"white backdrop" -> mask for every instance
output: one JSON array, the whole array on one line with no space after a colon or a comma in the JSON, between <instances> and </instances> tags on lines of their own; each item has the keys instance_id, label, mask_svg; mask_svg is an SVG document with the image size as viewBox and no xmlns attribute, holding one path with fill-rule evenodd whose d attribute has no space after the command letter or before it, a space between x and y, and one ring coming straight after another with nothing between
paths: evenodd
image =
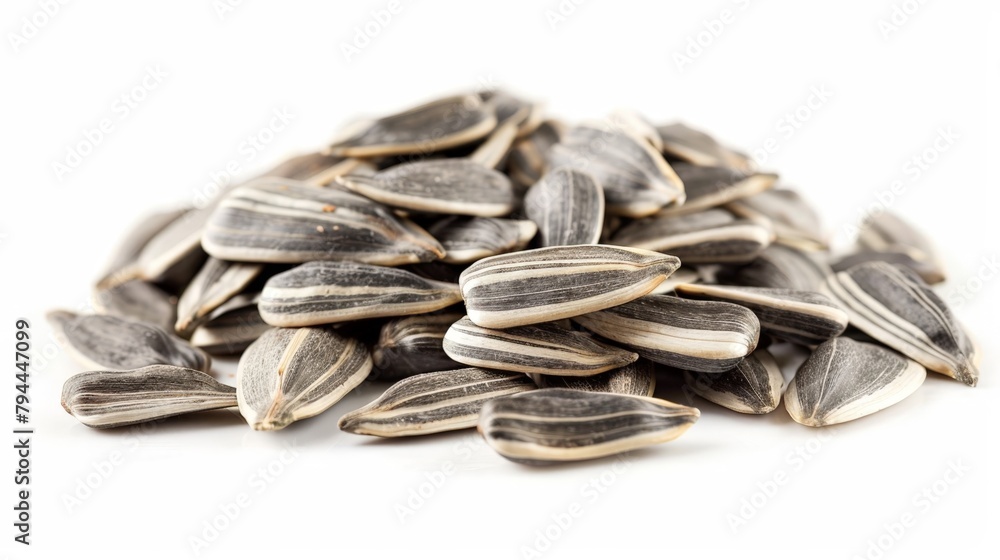
<instances>
[{"instance_id":1,"label":"white backdrop","mask_svg":"<svg viewBox=\"0 0 1000 560\"><path fill-rule=\"evenodd\" d=\"M161 2L20 0L2 4L3 193L0 252L3 263L3 330L11 346L15 318L29 318L34 339L32 387L32 546L13 543L13 480L7 478L3 539L10 558L53 558L58 553L107 558L154 550L164 558L262 556L295 550L330 557L345 555L453 556L473 549L490 558L576 558L635 548L660 557L693 552L759 558L935 557L948 552L979 559L997 546L997 384L998 234L996 200L998 65L995 2L888 0L828 3L763 0L660 2L555 0L478 3L453 1L281 2L217 0ZM914 396L884 412L822 433L793 423L782 409L763 418L741 416L700 401L704 417L678 441L633 455L627 464L613 459L545 469L520 467L495 455L471 432L384 443L337 432L336 418L377 395L379 387L366 387L321 416L276 433L253 433L232 413L171 420L146 429L96 431L78 424L58 406L61 383L80 369L52 342L42 314L51 307L80 308L119 235L151 208L195 203L229 177L246 178L291 154L319 147L353 116L391 112L441 93L498 86L547 102L550 113L570 120L604 116L617 107L632 107L659 123L680 118L752 153L820 207L829 233L838 241L871 205L885 205L924 228L942 250L951 278L942 291L987 350L979 388L972 389L934 374ZM0 393L12 409L13 374ZM2 466L11 473L17 459L9 449Z\"/></svg>"}]
</instances>

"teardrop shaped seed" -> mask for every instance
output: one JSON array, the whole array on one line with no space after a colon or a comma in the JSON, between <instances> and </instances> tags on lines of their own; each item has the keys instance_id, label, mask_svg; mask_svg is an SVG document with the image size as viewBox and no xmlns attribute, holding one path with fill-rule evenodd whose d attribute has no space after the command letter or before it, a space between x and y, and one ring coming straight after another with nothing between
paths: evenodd
<instances>
[{"instance_id":1,"label":"teardrop shaped seed","mask_svg":"<svg viewBox=\"0 0 1000 560\"><path fill-rule=\"evenodd\" d=\"M236 388L218 383L212 376L200 371L169 365L152 365L128 371L96 371L81 373L70 377L63 385L61 401L63 408L83 424L95 428L109 428L140 423L183 414L237 406Z\"/></svg>"},{"instance_id":2,"label":"teardrop shaped seed","mask_svg":"<svg viewBox=\"0 0 1000 560\"><path fill-rule=\"evenodd\" d=\"M662 141L664 153L693 164L707 166L711 165L722 166L739 169L750 169L754 168L754 162L746 155L723 146L708 134L689 127L681 123L674 123L657 127Z\"/></svg>"},{"instance_id":3,"label":"teardrop shaped seed","mask_svg":"<svg viewBox=\"0 0 1000 560\"><path fill-rule=\"evenodd\" d=\"M546 165L545 156L551 146L557 143L565 132L565 125L555 120L546 120L539 125L537 129L525 138L515 144L508 158L507 170L512 179L521 185L527 186L533 185L541 178Z\"/></svg>"},{"instance_id":4,"label":"teardrop shaped seed","mask_svg":"<svg viewBox=\"0 0 1000 560\"><path fill-rule=\"evenodd\" d=\"M603 245L582 245L576 246L543 248L500 255L480 260L466 269L460 276L460 284L470 319L479 326L490 328L503 328L557 320L618 305L639 297L651 291L679 267L680 261L674 256L636 249Z\"/></svg>"},{"instance_id":5,"label":"teardrop shaped seed","mask_svg":"<svg viewBox=\"0 0 1000 560\"><path fill-rule=\"evenodd\" d=\"M240 292L262 272L264 266L259 264L224 261L216 258L209 258L181 296L178 303L178 318L174 327L177 333L188 338L195 328L205 320L212 311Z\"/></svg>"},{"instance_id":6,"label":"teardrop shaped seed","mask_svg":"<svg viewBox=\"0 0 1000 560\"><path fill-rule=\"evenodd\" d=\"M676 255L686 264L746 263L752 261L772 242L773 232L766 226L747 220L738 220L724 210L712 209L692 214L676 216L656 216L637 220L620 229L611 239L612 244L665 252Z\"/></svg>"},{"instance_id":7,"label":"teardrop shaped seed","mask_svg":"<svg viewBox=\"0 0 1000 560\"><path fill-rule=\"evenodd\" d=\"M240 413L254 430L279 430L296 421L314 416L326 410L363 381L368 375L372 366L371 358L364 346L355 340L342 337L329 328L309 328L289 329L277 328L266 332L245 351L238 364L237 381L237 396Z\"/></svg>"},{"instance_id":8,"label":"teardrop shaped seed","mask_svg":"<svg viewBox=\"0 0 1000 560\"><path fill-rule=\"evenodd\" d=\"M700 166L684 163L677 163L672 166L685 187L686 199L683 205L667 207L658 212L657 216L678 216L702 211L763 192L773 187L779 177L774 173L748 173L741 170L716 166Z\"/></svg>"},{"instance_id":9,"label":"teardrop shaped seed","mask_svg":"<svg viewBox=\"0 0 1000 560\"><path fill-rule=\"evenodd\" d=\"M144 217L131 228L125 236L105 268L101 279L96 284L97 290L104 290L118 285L136 277L138 273L138 259L144 247L160 232L187 212L186 208L153 213Z\"/></svg>"},{"instance_id":10,"label":"teardrop shaped seed","mask_svg":"<svg viewBox=\"0 0 1000 560\"><path fill-rule=\"evenodd\" d=\"M436 241L414 224L397 218L384 206L362 197L335 189L317 187L298 182L261 179L232 191L213 213L202 243L209 254L221 259L239 261L287 263L300 263L312 260L347 260L388 266L428 261L444 256L444 251Z\"/></svg>"},{"instance_id":11,"label":"teardrop shaped seed","mask_svg":"<svg viewBox=\"0 0 1000 560\"><path fill-rule=\"evenodd\" d=\"M680 436L697 421L701 413L696 409L654 398L553 388L496 398L486 403L481 410L478 429L490 446L502 456L512 461L538 465L558 462L590 459L628 452L645 446L670 441Z\"/></svg>"},{"instance_id":12,"label":"teardrop shaped seed","mask_svg":"<svg viewBox=\"0 0 1000 560\"><path fill-rule=\"evenodd\" d=\"M259 304L260 314L268 324L287 327L314 325L355 320L427 313L447 307L462 300L458 285L424 279L408 271L374 265L346 262L312 261L271 277L265 285Z\"/></svg>"},{"instance_id":13,"label":"teardrop shaped seed","mask_svg":"<svg viewBox=\"0 0 1000 560\"><path fill-rule=\"evenodd\" d=\"M833 272L823 259L823 255L819 253L802 251L794 248L781 245L772 244L766 248L750 263L742 267L720 271L718 280L725 283L752 287L779 288L809 291L818 291L825 281Z\"/></svg>"},{"instance_id":14,"label":"teardrop shaped seed","mask_svg":"<svg viewBox=\"0 0 1000 560\"><path fill-rule=\"evenodd\" d=\"M234 297L213 311L206 320L193 331L189 343L212 355L232 355L240 353L265 332L273 327L261 319L257 304L258 294L241 294Z\"/></svg>"},{"instance_id":15,"label":"teardrop shaped seed","mask_svg":"<svg viewBox=\"0 0 1000 560\"><path fill-rule=\"evenodd\" d=\"M773 356L765 350L759 349L746 357L732 369L718 373L684 372L686 386L693 392L709 401L734 411L747 414L766 414L776 409L780 403L784 382L780 369Z\"/></svg>"},{"instance_id":16,"label":"teardrop shaped seed","mask_svg":"<svg viewBox=\"0 0 1000 560\"><path fill-rule=\"evenodd\" d=\"M858 237L859 248L855 253L845 256L832 266L835 271L843 271L863 262L881 261L905 266L916 272L927 284L936 284L945 281L945 272L930 242L919 232L900 218L890 213L883 213L865 222L861 227Z\"/></svg>"},{"instance_id":17,"label":"teardrop shaped seed","mask_svg":"<svg viewBox=\"0 0 1000 560\"><path fill-rule=\"evenodd\" d=\"M533 375L532 377L540 388L561 388L592 392L613 393L639 396L652 397L655 389L655 373L653 363L643 358L633 363L607 372L585 377L556 375Z\"/></svg>"},{"instance_id":18,"label":"teardrop shaped seed","mask_svg":"<svg viewBox=\"0 0 1000 560\"><path fill-rule=\"evenodd\" d=\"M93 298L94 310L99 313L148 323L172 332L176 316L176 297L165 292L155 285L141 280L133 279L106 289L96 289Z\"/></svg>"},{"instance_id":19,"label":"teardrop shaped seed","mask_svg":"<svg viewBox=\"0 0 1000 560\"><path fill-rule=\"evenodd\" d=\"M527 376L518 373L491 371L478 368L465 368L454 370L419 374L402 380L389 387L378 399L360 409L348 413L341 418L338 424L341 430L357 434L385 437L414 436L476 427L481 408L488 401L495 398L537 389Z\"/></svg>"},{"instance_id":20,"label":"teardrop shaped seed","mask_svg":"<svg viewBox=\"0 0 1000 560\"><path fill-rule=\"evenodd\" d=\"M368 157L404 154L428 153L469 143L484 137L496 127L497 119L491 108L475 95L459 95L436 100L374 121L357 125L335 140L328 151L334 155L364 158Z\"/></svg>"},{"instance_id":21,"label":"teardrop shaped seed","mask_svg":"<svg viewBox=\"0 0 1000 560\"><path fill-rule=\"evenodd\" d=\"M129 370L152 365L171 365L204 371L208 369L211 360L207 354L191 346L181 339L153 325L107 315L79 315L66 311L52 311L47 314L47 318L71 355L85 367L92 369Z\"/></svg>"},{"instance_id":22,"label":"teardrop shaped seed","mask_svg":"<svg viewBox=\"0 0 1000 560\"><path fill-rule=\"evenodd\" d=\"M805 251L814 251L825 250L828 246L818 214L796 191L785 189L775 189L764 191L752 196L729 202L725 208L737 216L769 224L777 236L775 242Z\"/></svg>"},{"instance_id":23,"label":"teardrop shaped seed","mask_svg":"<svg viewBox=\"0 0 1000 560\"><path fill-rule=\"evenodd\" d=\"M201 246L201 237L214 208L214 203L204 207L192 210L181 215L154 235L143 247L137 258L136 265L139 278L152 282L167 283L182 287L187 285L200 268L205 259L205 254Z\"/></svg>"},{"instance_id":24,"label":"teardrop shaped seed","mask_svg":"<svg viewBox=\"0 0 1000 560\"><path fill-rule=\"evenodd\" d=\"M741 305L753 311L760 321L761 329L769 334L787 341L804 345L818 344L842 334L848 325L848 315L835 303L822 293L775 288L760 288L695 284L677 286L678 295L688 298L730 302Z\"/></svg>"},{"instance_id":25,"label":"teardrop shaped seed","mask_svg":"<svg viewBox=\"0 0 1000 560\"><path fill-rule=\"evenodd\" d=\"M411 375L460 368L461 364L451 359L443 350L443 341L445 334L451 325L463 317L461 313L439 313L437 314L424 314L392 320L382 326L378 342L373 349L372 354L374 365L379 371L379 379L397 380Z\"/></svg>"},{"instance_id":26,"label":"teardrop shaped seed","mask_svg":"<svg viewBox=\"0 0 1000 560\"><path fill-rule=\"evenodd\" d=\"M588 376L624 366L638 360L637 354L598 341L583 333L569 330L552 323L547 323L509 328L502 330L479 327L465 317L453 324L446 334L443 343L444 350L455 361L472 366L530 373L547 373L570 376Z\"/></svg>"},{"instance_id":27,"label":"teardrop shaped seed","mask_svg":"<svg viewBox=\"0 0 1000 560\"><path fill-rule=\"evenodd\" d=\"M711 373L729 370L756 348L760 327L756 316L748 308L725 302L686 300L672 296L650 295L616 307L575 317L573 320L601 337L617 342L655 362L679 368Z\"/></svg>"},{"instance_id":28,"label":"teardrop shaped seed","mask_svg":"<svg viewBox=\"0 0 1000 560\"><path fill-rule=\"evenodd\" d=\"M839 337L821 344L800 367L785 394L785 406L790 416L798 423L813 427L818 427L846 422L877 412L901 401L918 389L926 377L926 371L923 366L881 346L857 342L848 338Z\"/></svg>"},{"instance_id":29,"label":"teardrop shaped seed","mask_svg":"<svg viewBox=\"0 0 1000 560\"><path fill-rule=\"evenodd\" d=\"M851 324L879 341L924 365L929 369L949 376L970 386L977 385L979 373L976 363L976 351L970 339L943 300L914 272L909 269L884 263L865 263L830 277L823 289L847 312Z\"/></svg>"},{"instance_id":30,"label":"teardrop shaped seed","mask_svg":"<svg viewBox=\"0 0 1000 560\"><path fill-rule=\"evenodd\" d=\"M549 171L541 180L530 188L524 198L524 209L527 217L540 226L541 245L545 247L567 245L597 244L600 238L604 219L604 195L602 187L593 176L588 173L563 167Z\"/></svg>"},{"instance_id":31,"label":"teardrop shaped seed","mask_svg":"<svg viewBox=\"0 0 1000 560\"><path fill-rule=\"evenodd\" d=\"M490 256L523 249L528 245L537 232L537 227L533 221L480 217L466 218L457 216L443 219L429 229L429 233L439 241L447 254L442 260L447 263L456 264L466 264Z\"/></svg>"}]
</instances>

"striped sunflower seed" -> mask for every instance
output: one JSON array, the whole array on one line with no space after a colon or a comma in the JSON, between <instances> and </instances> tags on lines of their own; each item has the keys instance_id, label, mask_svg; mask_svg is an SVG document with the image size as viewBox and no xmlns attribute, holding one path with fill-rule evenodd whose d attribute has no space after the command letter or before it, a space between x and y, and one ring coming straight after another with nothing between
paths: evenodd
<instances>
[{"instance_id":1,"label":"striped sunflower seed","mask_svg":"<svg viewBox=\"0 0 1000 560\"><path fill-rule=\"evenodd\" d=\"M497 125L496 116L491 108L475 95L459 95L436 100L374 121L355 124L334 140L328 152L334 155L360 158L404 154L428 153L473 142L489 134Z\"/></svg>"},{"instance_id":2,"label":"striped sunflower seed","mask_svg":"<svg viewBox=\"0 0 1000 560\"><path fill-rule=\"evenodd\" d=\"M524 249L534 237L538 228L532 220L520 220L476 217L468 218L455 216L442 219L429 228L428 232L440 242L446 253L442 261L452 264L466 264L490 256Z\"/></svg>"},{"instance_id":3,"label":"striped sunflower seed","mask_svg":"<svg viewBox=\"0 0 1000 560\"><path fill-rule=\"evenodd\" d=\"M194 329L190 339L191 344L212 355L230 355L239 354L264 333L272 327L261 319L257 304L259 293L254 294L239 294L217 308L208 316L207 320Z\"/></svg>"},{"instance_id":4,"label":"striped sunflower seed","mask_svg":"<svg viewBox=\"0 0 1000 560\"><path fill-rule=\"evenodd\" d=\"M305 326L366 319L427 313L442 309L462 300L458 285L424 279L408 271L380 266L348 262L312 261L273 276L266 282L259 303L260 314L265 321L272 325L286 327Z\"/></svg>"},{"instance_id":5,"label":"striped sunflower seed","mask_svg":"<svg viewBox=\"0 0 1000 560\"><path fill-rule=\"evenodd\" d=\"M658 131L662 141L664 153L680 160L701 166L721 166L739 169L753 169L754 165L753 161L746 155L725 147L709 135L680 123L674 123L658 127Z\"/></svg>"},{"instance_id":6,"label":"striped sunflower seed","mask_svg":"<svg viewBox=\"0 0 1000 560\"><path fill-rule=\"evenodd\" d=\"M349 175L335 179L338 184L375 201L398 208L429 213L495 217L507 215L513 210L517 200L511 181L503 174L480 163L468 159L455 158L419 161L394 166L369 177Z\"/></svg>"},{"instance_id":7,"label":"striped sunflower seed","mask_svg":"<svg viewBox=\"0 0 1000 560\"><path fill-rule=\"evenodd\" d=\"M696 422L700 414L698 410L655 398L550 388L497 398L487 402L481 410L478 429L490 446L502 456L512 461L536 465L597 458L627 452L643 447L676 439Z\"/></svg>"},{"instance_id":8,"label":"striped sunflower seed","mask_svg":"<svg viewBox=\"0 0 1000 560\"><path fill-rule=\"evenodd\" d=\"M741 305L751 310L758 318L763 331L780 339L803 345L815 345L840 335L848 327L848 316L838 305L821 293L783 289L693 284L676 287L678 295L688 298L724 301Z\"/></svg>"},{"instance_id":9,"label":"striped sunflower seed","mask_svg":"<svg viewBox=\"0 0 1000 560\"><path fill-rule=\"evenodd\" d=\"M685 284L693 284L699 282L701 279L699 272L693 269L682 266L653 290L650 294L655 294L659 295L666 294L673 294L678 285Z\"/></svg>"},{"instance_id":10,"label":"striped sunflower seed","mask_svg":"<svg viewBox=\"0 0 1000 560\"><path fill-rule=\"evenodd\" d=\"M499 168L505 161L516 139L519 129L520 115L513 117L511 121L503 122L469 155L468 160L489 169ZM527 115L526 109L523 115Z\"/></svg>"},{"instance_id":11,"label":"striped sunflower seed","mask_svg":"<svg viewBox=\"0 0 1000 560\"><path fill-rule=\"evenodd\" d=\"M92 428L112 428L190 413L233 407L237 405L236 389L218 382L211 376L203 372L171 365L151 365L129 371L91 371L72 376L63 385L61 402L64 409L82 423Z\"/></svg>"},{"instance_id":12,"label":"striped sunflower seed","mask_svg":"<svg viewBox=\"0 0 1000 560\"><path fill-rule=\"evenodd\" d=\"M232 191L220 204L212 215L202 242L207 252L219 259L238 261L287 263L300 263L312 260L347 260L372 264L395 265L427 261L445 256L440 244L417 226L406 220L398 219L384 206L351 193L289 181L261 179Z\"/></svg>"},{"instance_id":13,"label":"striped sunflower seed","mask_svg":"<svg viewBox=\"0 0 1000 560\"><path fill-rule=\"evenodd\" d=\"M351 433L384 437L415 436L476 427L481 408L488 401L495 398L537 389L528 377L518 373L491 371L478 368L466 368L454 370L419 374L402 380L389 387L378 399L360 409L345 414L338 422L340 429Z\"/></svg>"},{"instance_id":14,"label":"striped sunflower seed","mask_svg":"<svg viewBox=\"0 0 1000 560\"><path fill-rule=\"evenodd\" d=\"M305 154L289 158L261 175L263 177L278 177L286 179L304 181L344 161L345 158L320 151Z\"/></svg>"},{"instance_id":15,"label":"striped sunflower seed","mask_svg":"<svg viewBox=\"0 0 1000 560\"><path fill-rule=\"evenodd\" d=\"M202 208L192 210L181 215L161 230L144 245L136 261L138 277L151 282L164 283L182 287L187 285L200 268L206 257L201 245L201 238L206 224L214 208L214 203Z\"/></svg>"},{"instance_id":16,"label":"striped sunflower seed","mask_svg":"<svg viewBox=\"0 0 1000 560\"><path fill-rule=\"evenodd\" d=\"M684 371L685 385L694 393L711 402L737 412L748 414L766 414L776 409L780 402L784 385L784 381L778 364L767 350L758 349L738 363L734 368L720 373L705 373Z\"/></svg>"},{"instance_id":17,"label":"striped sunflower seed","mask_svg":"<svg viewBox=\"0 0 1000 560\"><path fill-rule=\"evenodd\" d=\"M779 177L774 173L748 173L732 168L713 166L700 166L684 163L677 163L671 165L685 186L686 199L683 205L669 207L659 211L657 216L678 216L706 210L769 190L773 187Z\"/></svg>"},{"instance_id":18,"label":"striped sunflower seed","mask_svg":"<svg viewBox=\"0 0 1000 560\"><path fill-rule=\"evenodd\" d=\"M550 171L543 176L541 180L529 189L524 199L524 210L528 218L539 225L542 246L550 246L596 244L600 239L604 218L604 196L602 187L593 176L588 173L566 168L559 168Z\"/></svg>"},{"instance_id":19,"label":"striped sunflower seed","mask_svg":"<svg viewBox=\"0 0 1000 560\"><path fill-rule=\"evenodd\" d=\"M504 91L490 90L492 91L480 93L480 97L489 105L496 115L499 124L498 128L510 123L516 125L517 137L522 138L528 136L541 124L543 117L541 104L531 102Z\"/></svg>"},{"instance_id":20,"label":"striped sunflower seed","mask_svg":"<svg viewBox=\"0 0 1000 560\"><path fill-rule=\"evenodd\" d=\"M135 279L108 288L95 290L92 299L95 312L152 324L169 332L173 330L176 318L177 298L165 292L154 284Z\"/></svg>"},{"instance_id":21,"label":"striped sunflower seed","mask_svg":"<svg viewBox=\"0 0 1000 560\"><path fill-rule=\"evenodd\" d=\"M751 287L776 288L818 292L826 279L834 271L824 262L822 253L808 252L781 245L771 244L760 253L752 262L739 268L720 271L718 278L721 283L740 285Z\"/></svg>"},{"instance_id":22,"label":"striped sunflower seed","mask_svg":"<svg viewBox=\"0 0 1000 560\"><path fill-rule=\"evenodd\" d=\"M790 416L797 422L807 426L818 427L841 423L866 416L900 402L919 388L926 376L925 367L881 346L857 342L841 337L822 343L800 367L785 394L785 406Z\"/></svg>"},{"instance_id":23,"label":"striped sunflower seed","mask_svg":"<svg viewBox=\"0 0 1000 560\"><path fill-rule=\"evenodd\" d=\"M342 337L329 328L312 328L286 329L278 328L266 332L245 351L239 361L237 375L237 397L240 413L254 430L279 430L296 421L317 415L329 408L368 377L372 365L371 358L364 346L355 340Z\"/></svg>"},{"instance_id":24,"label":"striped sunflower seed","mask_svg":"<svg viewBox=\"0 0 1000 560\"><path fill-rule=\"evenodd\" d=\"M163 230L186 213L188 209L178 209L164 212L159 212L146 216L132 227L125 236L105 268L101 278L96 285L97 290L105 290L137 277L139 273L138 260L145 246Z\"/></svg>"},{"instance_id":25,"label":"striped sunflower seed","mask_svg":"<svg viewBox=\"0 0 1000 560\"><path fill-rule=\"evenodd\" d=\"M843 258L832 267L837 271L843 271L863 262L879 261L902 265L918 273L927 284L935 284L944 282L946 274L929 240L899 217L889 213L883 213L878 216L866 221L860 230L858 238L859 251Z\"/></svg>"},{"instance_id":26,"label":"striped sunflower seed","mask_svg":"<svg viewBox=\"0 0 1000 560\"><path fill-rule=\"evenodd\" d=\"M450 326L464 316L459 313L440 313L436 314L425 314L391 320L382 326L377 344L373 347L372 356L375 367L379 370L379 379L395 380L417 374L460 368L461 364L451 359L443 350L443 339Z\"/></svg>"},{"instance_id":27,"label":"striped sunflower seed","mask_svg":"<svg viewBox=\"0 0 1000 560\"><path fill-rule=\"evenodd\" d=\"M47 314L47 318L58 336L75 359L85 367L97 370L130 370L152 365L172 365L206 372L212 362L207 354L191 346L185 341L153 325L107 315L79 315L66 311L52 311Z\"/></svg>"},{"instance_id":28,"label":"striped sunflower seed","mask_svg":"<svg viewBox=\"0 0 1000 560\"><path fill-rule=\"evenodd\" d=\"M945 374L970 386L976 386L979 377L976 348L943 300L914 272L906 268L883 263L865 263L830 277L823 289L846 311L852 324L882 343L913 359L933 371Z\"/></svg>"},{"instance_id":29,"label":"striped sunflower seed","mask_svg":"<svg viewBox=\"0 0 1000 560\"><path fill-rule=\"evenodd\" d=\"M747 263L755 259L772 241L773 233L769 228L756 222L736 219L728 212L717 208L691 214L676 216L657 216L637 220L620 229L611 239L612 244L627 246L674 254L687 264Z\"/></svg>"},{"instance_id":30,"label":"striped sunflower seed","mask_svg":"<svg viewBox=\"0 0 1000 560\"><path fill-rule=\"evenodd\" d=\"M621 304L649 293L680 266L680 261L674 256L636 249L601 245L582 245L565 247L551 247L511 253L483 259L467 268L460 276L460 284L469 317L477 325L489 328L504 328L563 319Z\"/></svg>"},{"instance_id":31,"label":"striped sunflower seed","mask_svg":"<svg viewBox=\"0 0 1000 560\"><path fill-rule=\"evenodd\" d=\"M686 300L671 296L651 295L612 308L577 316L573 320L595 334L636 351L639 355L652 361L677 368L710 373L721 372L731 369L756 348L760 329L759 322L753 312L742 306L724 302Z\"/></svg>"},{"instance_id":32,"label":"striped sunflower seed","mask_svg":"<svg viewBox=\"0 0 1000 560\"><path fill-rule=\"evenodd\" d=\"M776 235L775 242L805 251L814 251L825 250L828 246L818 214L796 191L785 189L774 189L764 191L752 196L729 202L725 208L739 217L770 224Z\"/></svg>"},{"instance_id":33,"label":"striped sunflower seed","mask_svg":"<svg viewBox=\"0 0 1000 560\"><path fill-rule=\"evenodd\" d=\"M652 397L655 389L655 369L653 363L643 358L633 363L607 372L585 377L573 376L534 374L531 377L540 388L561 388L592 392L613 393L648 397Z\"/></svg>"},{"instance_id":34,"label":"striped sunflower seed","mask_svg":"<svg viewBox=\"0 0 1000 560\"><path fill-rule=\"evenodd\" d=\"M572 331L553 323L543 323L500 330L480 327L465 317L449 327L443 341L443 349L454 361L471 366L539 374L548 373L567 376L588 376L624 366L638 360L637 354L600 342L581 332Z\"/></svg>"},{"instance_id":35,"label":"striped sunflower seed","mask_svg":"<svg viewBox=\"0 0 1000 560\"><path fill-rule=\"evenodd\" d=\"M655 125L634 110L626 109L618 109L609 116L608 121L629 134L635 137L646 141L658 152L663 152L663 146L662 139Z\"/></svg>"},{"instance_id":36,"label":"striped sunflower seed","mask_svg":"<svg viewBox=\"0 0 1000 560\"><path fill-rule=\"evenodd\" d=\"M565 131L566 127L560 121L548 120L541 123L536 130L514 145L508 159L507 170L512 179L518 184L526 187L534 184L542 177L546 164L545 155L551 146L559 142Z\"/></svg>"},{"instance_id":37,"label":"striped sunflower seed","mask_svg":"<svg viewBox=\"0 0 1000 560\"><path fill-rule=\"evenodd\" d=\"M190 337L195 328L205 320L212 311L240 292L262 272L264 266L260 264L224 261L216 258L209 258L182 294L178 302L177 310L178 318L173 328L183 337Z\"/></svg>"}]
</instances>

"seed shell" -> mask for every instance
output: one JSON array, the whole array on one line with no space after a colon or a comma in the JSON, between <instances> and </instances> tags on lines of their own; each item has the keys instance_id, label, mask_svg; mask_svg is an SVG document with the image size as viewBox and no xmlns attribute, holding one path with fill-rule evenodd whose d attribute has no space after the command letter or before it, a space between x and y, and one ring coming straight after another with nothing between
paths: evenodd
<instances>
[{"instance_id":1,"label":"seed shell","mask_svg":"<svg viewBox=\"0 0 1000 560\"><path fill-rule=\"evenodd\" d=\"M153 213L145 217L134 225L123 238L105 269L101 279L96 284L97 290L104 290L135 278L138 273L138 259L145 246L164 229L183 215L189 210L183 208L169 211Z\"/></svg>"},{"instance_id":2,"label":"seed shell","mask_svg":"<svg viewBox=\"0 0 1000 560\"><path fill-rule=\"evenodd\" d=\"M205 320L212 311L240 292L262 272L263 264L229 262L214 258L209 258L178 300L178 318L174 327L177 333L184 337L189 337L195 328Z\"/></svg>"},{"instance_id":3,"label":"seed shell","mask_svg":"<svg viewBox=\"0 0 1000 560\"><path fill-rule=\"evenodd\" d=\"M169 332L173 330L176 317L177 298L167 293L152 283L137 279L133 279L109 288L95 290L92 298L95 312L152 324Z\"/></svg>"},{"instance_id":4,"label":"seed shell","mask_svg":"<svg viewBox=\"0 0 1000 560\"><path fill-rule=\"evenodd\" d=\"M769 228L753 221L736 219L725 210L711 209L696 213L677 216L658 216L637 220L619 230L610 240L614 244L670 253L676 255L686 264L748 263L756 258L772 241L773 233Z\"/></svg>"},{"instance_id":5,"label":"seed shell","mask_svg":"<svg viewBox=\"0 0 1000 560\"><path fill-rule=\"evenodd\" d=\"M527 217L539 226L541 243L543 247L566 245L596 244L600 240L604 218L605 201L602 187L593 176L588 173L567 168L559 168L550 171L543 176L541 180L530 188L525 196L524 207Z\"/></svg>"},{"instance_id":6,"label":"seed shell","mask_svg":"<svg viewBox=\"0 0 1000 560\"><path fill-rule=\"evenodd\" d=\"M686 199L683 205L669 207L659 211L657 216L678 216L702 211L763 192L772 188L779 177L772 173L747 173L741 170L716 166L699 166L683 163L676 163L671 165L685 186Z\"/></svg>"},{"instance_id":7,"label":"seed shell","mask_svg":"<svg viewBox=\"0 0 1000 560\"><path fill-rule=\"evenodd\" d=\"M468 218L456 216L442 219L435 224L427 231L440 242L446 253L442 261L452 264L468 264L483 258L526 248L536 233L538 228L532 220L520 220L476 217Z\"/></svg>"},{"instance_id":8,"label":"seed shell","mask_svg":"<svg viewBox=\"0 0 1000 560\"><path fill-rule=\"evenodd\" d=\"M540 388L562 388L593 392L613 393L648 397L652 397L655 389L655 369L653 363L643 358L633 363L607 372L585 377L556 375L536 374L531 376Z\"/></svg>"},{"instance_id":9,"label":"seed shell","mask_svg":"<svg viewBox=\"0 0 1000 560\"><path fill-rule=\"evenodd\" d=\"M239 294L213 311L204 323L200 324L192 333L189 343L213 355L230 355L239 354L264 333L272 327L261 319L257 304L259 294Z\"/></svg>"},{"instance_id":10,"label":"seed shell","mask_svg":"<svg viewBox=\"0 0 1000 560\"><path fill-rule=\"evenodd\" d=\"M777 288L817 292L833 271L825 261L825 254L804 251L783 245L771 244L762 251L755 259L745 266L721 271L718 277L719 282L752 287Z\"/></svg>"},{"instance_id":11,"label":"seed shell","mask_svg":"<svg viewBox=\"0 0 1000 560\"><path fill-rule=\"evenodd\" d=\"M758 349L738 363L733 369L718 373L684 372L686 386L693 392L709 401L734 411L747 414L766 414L776 409L780 402L784 385L784 381L779 367L772 355L765 350Z\"/></svg>"},{"instance_id":12,"label":"seed shell","mask_svg":"<svg viewBox=\"0 0 1000 560\"><path fill-rule=\"evenodd\" d=\"M680 123L674 123L658 127L658 131L661 137L664 153L684 161L703 166L724 166L737 169L753 169L754 162L746 155L725 147L709 135Z\"/></svg>"},{"instance_id":13,"label":"seed shell","mask_svg":"<svg viewBox=\"0 0 1000 560\"><path fill-rule=\"evenodd\" d=\"M785 189L775 189L764 191L752 196L729 202L725 208L737 216L744 218L769 224L775 233L777 243L805 251L814 251L825 250L828 246L818 214L796 191Z\"/></svg>"},{"instance_id":14,"label":"seed shell","mask_svg":"<svg viewBox=\"0 0 1000 560\"><path fill-rule=\"evenodd\" d=\"M451 359L443 349L443 339L450 326L464 316L460 313L436 313L418 315L396 319L388 322L381 328L378 341L372 352L373 362L379 373L378 379L395 380L415 374L460 368L461 364Z\"/></svg>"}]
</instances>

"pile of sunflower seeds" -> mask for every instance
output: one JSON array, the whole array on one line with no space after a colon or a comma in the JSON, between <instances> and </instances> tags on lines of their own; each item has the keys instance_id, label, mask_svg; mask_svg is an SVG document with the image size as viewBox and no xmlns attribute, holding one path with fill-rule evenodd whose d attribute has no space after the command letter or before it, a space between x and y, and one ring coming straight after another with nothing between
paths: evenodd
<instances>
[{"instance_id":1,"label":"pile of sunflower seeds","mask_svg":"<svg viewBox=\"0 0 1000 560\"><path fill-rule=\"evenodd\" d=\"M677 438L697 421L700 410L654 397L657 379L677 384L708 402L744 414L768 414L783 404L793 421L814 428L861 418L897 403L918 389L930 370L974 387L981 352L932 287L946 277L927 239L897 217L886 213L864 224L853 253L832 256L816 213L796 191L780 186L777 174L758 171L748 157L681 123L656 127L635 113L617 112L605 120L572 126L545 118L539 105L503 92L449 96L390 116L354 124L325 149L287 160L257 179L227 188L205 207L148 216L129 234L95 288L95 315L55 311L48 316L66 348L88 370L65 381L61 404L88 427L106 428L234 406L254 430L277 430L325 411L367 379L390 384L376 401L340 417L339 427L347 432L382 437L412 436L477 427L490 446L509 460L537 464L602 457ZM774 344L793 344L811 353L787 384L771 349ZM210 356L239 356L236 388L215 380Z\"/></svg>"}]
</instances>

